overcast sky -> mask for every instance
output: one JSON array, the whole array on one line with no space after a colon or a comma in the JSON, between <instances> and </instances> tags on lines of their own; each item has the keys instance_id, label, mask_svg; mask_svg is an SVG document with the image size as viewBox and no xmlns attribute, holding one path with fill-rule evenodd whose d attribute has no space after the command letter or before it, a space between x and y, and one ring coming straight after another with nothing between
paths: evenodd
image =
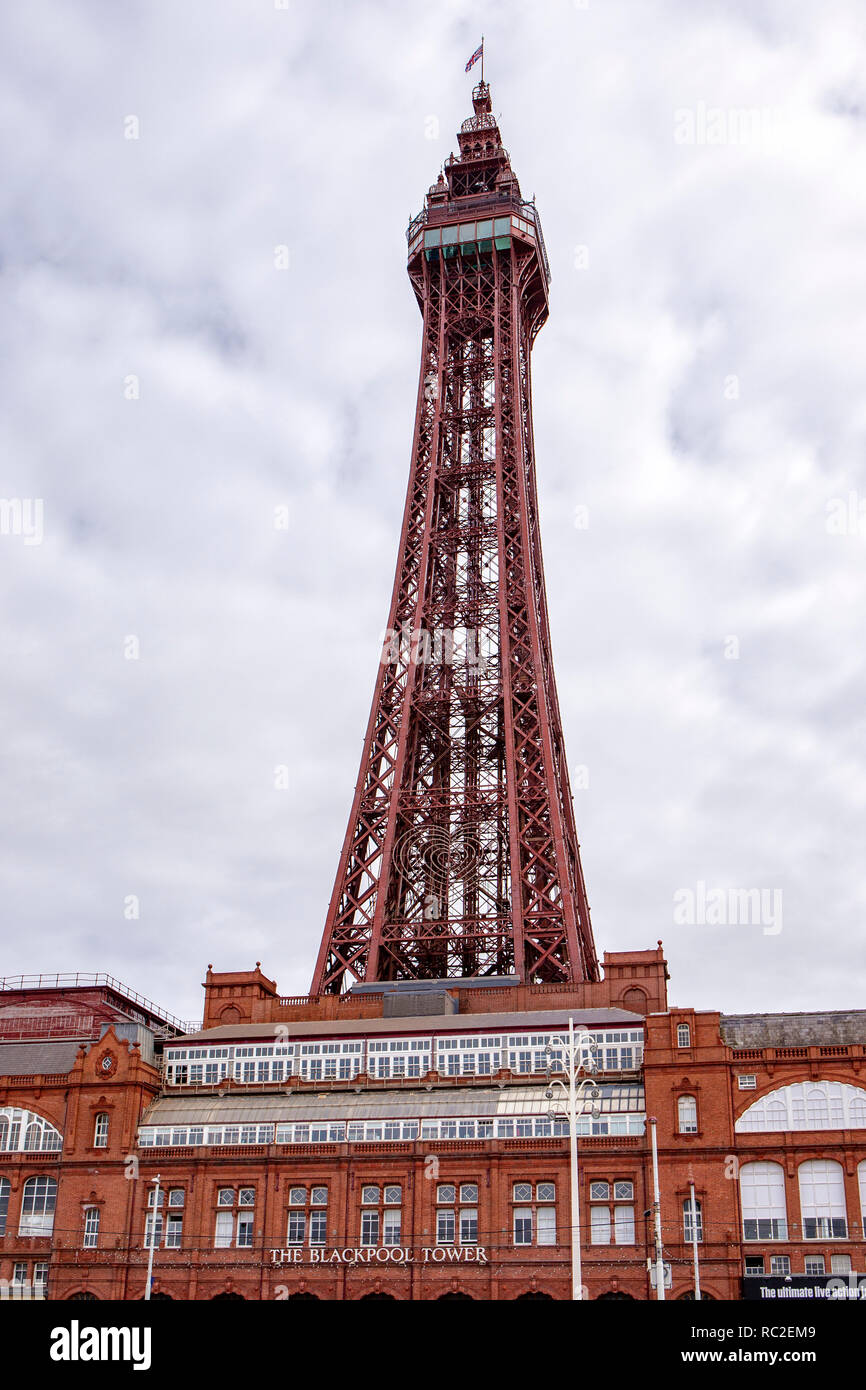
<instances>
[{"instance_id":1,"label":"overcast sky","mask_svg":"<svg viewBox=\"0 0 866 1390\"><path fill-rule=\"evenodd\" d=\"M405 231L472 106L464 64L483 32L494 107L525 196L537 195L552 269L551 315L532 357L538 474L555 662L598 951L666 945L673 1003L734 1011L863 1007L866 978L866 675L866 343L866 16L859 2L612 0L467 3L463 0L141 0L4 6L0 89L3 401L0 498L35 504L6 514L0 541L2 973L104 969L184 1018L200 1017L203 970L263 967L285 994L308 990L354 787L390 596L413 426L421 322L405 272ZM711 890L762 889L780 909L744 925L675 921L676 903Z\"/></svg>"}]
</instances>

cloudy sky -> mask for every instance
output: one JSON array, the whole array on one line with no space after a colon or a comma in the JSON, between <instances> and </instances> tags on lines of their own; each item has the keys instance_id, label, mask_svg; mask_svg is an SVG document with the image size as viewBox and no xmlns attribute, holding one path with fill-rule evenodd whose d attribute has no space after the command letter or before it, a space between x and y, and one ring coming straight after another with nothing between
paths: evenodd
<instances>
[{"instance_id":1,"label":"cloudy sky","mask_svg":"<svg viewBox=\"0 0 866 1390\"><path fill-rule=\"evenodd\" d=\"M488 0L181 0L43 2L3 7L0 129L3 148L1 499L24 504L0 511L2 794L0 801L1 973L104 969L185 1018L200 1017L203 970L263 966L286 994L308 989L353 790L390 594L412 432L421 321L405 274L405 231L472 106L464 63L484 32L494 107L525 195L537 194L553 275L550 316L533 356L539 486L554 649L584 863L599 951L666 945L674 1002L728 1011L862 1007L866 977L866 463L866 21L860 4L667 0ZM678 902L736 888L765 891L765 913L748 923L675 920Z\"/></svg>"}]
</instances>

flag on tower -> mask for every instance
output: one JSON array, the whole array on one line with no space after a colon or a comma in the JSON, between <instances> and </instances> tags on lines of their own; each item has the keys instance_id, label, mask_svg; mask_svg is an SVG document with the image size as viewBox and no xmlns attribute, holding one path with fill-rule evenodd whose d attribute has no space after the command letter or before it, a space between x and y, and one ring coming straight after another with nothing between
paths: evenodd
<instances>
[{"instance_id":1,"label":"flag on tower","mask_svg":"<svg viewBox=\"0 0 866 1390\"><path fill-rule=\"evenodd\" d=\"M468 73L476 62L483 57L483 39L481 45L476 50L466 64L465 71Z\"/></svg>"}]
</instances>

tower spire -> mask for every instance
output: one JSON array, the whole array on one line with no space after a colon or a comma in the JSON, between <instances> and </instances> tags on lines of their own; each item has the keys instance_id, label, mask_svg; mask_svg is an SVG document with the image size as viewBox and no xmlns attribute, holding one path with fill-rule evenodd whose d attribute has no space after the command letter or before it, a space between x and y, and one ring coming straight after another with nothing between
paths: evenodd
<instances>
[{"instance_id":1,"label":"tower spire","mask_svg":"<svg viewBox=\"0 0 866 1390\"><path fill-rule=\"evenodd\" d=\"M552 660L538 522L530 384L530 348L548 313L549 270L537 210L521 197L483 79L473 90L473 115L461 123L458 157L452 154L408 230L408 273L423 316L423 343L409 483L388 624L358 782L315 973L313 992L340 992L358 981L505 976L531 983L572 983L599 978L574 822Z\"/></svg>"}]
</instances>

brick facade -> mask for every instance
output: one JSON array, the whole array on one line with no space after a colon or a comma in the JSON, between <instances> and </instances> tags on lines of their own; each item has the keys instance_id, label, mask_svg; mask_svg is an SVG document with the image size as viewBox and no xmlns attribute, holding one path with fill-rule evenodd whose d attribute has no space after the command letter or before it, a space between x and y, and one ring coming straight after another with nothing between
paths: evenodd
<instances>
[{"instance_id":1,"label":"brick facade","mask_svg":"<svg viewBox=\"0 0 866 1390\"><path fill-rule=\"evenodd\" d=\"M493 1075L447 1076L430 1067L422 1076L378 1079L368 1071L351 1079L288 1077L281 1083L169 1085L160 1055L163 1046L244 1038L293 1037L386 1037L404 1030L445 1031L548 1028L572 1012L600 1027L645 1017L645 1048L640 1069L603 1078L611 1090L645 1087L646 1115L657 1121L664 1256L672 1270L671 1298L691 1295L693 1247L685 1241L683 1210L693 1180L701 1211L700 1270L704 1297L741 1298L745 1256L788 1257L792 1275L803 1275L806 1258L849 1256L854 1272L866 1272L858 1166L866 1157L866 1127L770 1132L735 1131L736 1120L755 1101L793 1083L839 1082L859 1088L866 1061L866 1014L724 1017L717 1012L667 1007L662 950L606 956L604 981L572 989L454 984L414 1017L383 987L343 999L286 1000L260 971L206 977L205 1030L184 1039L151 1021L154 1061L121 1012L111 1022L98 1017L88 1037L29 1041L16 1032L8 994L0 1011L0 1111L30 1111L62 1134L62 1151L0 1151L0 1178L8 1181L8 1217L0 1245L0 1280L47 1263L49 1298L140 1299L146 1280L145 1226L150 1179L160 1173L165 1223L154 1267L154 1293L176 1299L392 1296L397 1299L570 1297L569 1150L562 1134L461 1138L137 1145L138 1125L161 1114L260 1117L284 1104L307 1106L303 1114L356 1105L444 1113L457 1098L507 1114L512 1100L544 1094L545 1076L521 1077L502 1065ZM587 1134L579 1142L583 1276L589 1297L653 1298L647 1263L652 1253L652 1167L648 1124L644 1133ZM798 1188L798 1166L811 1158L843 1164L848 1223L844 1237L805 1239ZM785 1174L787 1226L783 1239L744 1242L738 1169L745 1162L776 1162ZM19 1234L25 1183L41 1175L57 1180L57 1201L52 1234ZM477 1239L443 1246L437 1239L437 1215L450 1188L458 1227L461 1208L477 1215ZM316 1196L321 1246L286 1244L292 1192L309 1232ZM393 1249L381 1243L390 1192L402 1224ZM362 1212L378 1212L379 1243L362 1245ZM515 1245L515 1211L519 1207L534 1231L531 1245ZM694 1098L694 1132L680 1132L679 1098ZM99 1210L96 1248L84 1244L85 1210ZM97 1116L108 1116L105 1143L97 1143ZM20 1017L34 1018L24 993L16 1000ZM610 1222L610 1244L592 1240ZM169 1216L182 1222L166 1245ZM220 1221L232 1244L215 1244ZM550 1244L539 1244L541 1227L555 1233ZM378 1204L362 1200L378 1188Z\"/></svg>"}]
</instances>

